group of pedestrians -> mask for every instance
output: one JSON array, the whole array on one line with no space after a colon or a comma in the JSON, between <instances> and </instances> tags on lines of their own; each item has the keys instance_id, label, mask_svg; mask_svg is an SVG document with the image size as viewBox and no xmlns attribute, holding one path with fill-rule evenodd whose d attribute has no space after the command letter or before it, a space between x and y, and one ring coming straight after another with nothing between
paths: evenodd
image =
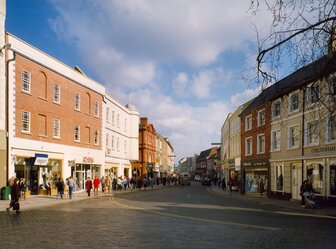
<instances>
[{"instance_id":1,"label":"group of pedestrians","mask_svg":"<svg viewBox=\"0 0 336 249\"><path fill-rule=\"evenodd\" d=\"M230 177L228 182L226 184L226 180L224 176L222 179L222 181L219 181L218 184L219 188L222 187L223 191L230 193L228 194L231 195L232 195L233 188L233 184L234 182L232 178Z\"/></svg>"}]
</instances>

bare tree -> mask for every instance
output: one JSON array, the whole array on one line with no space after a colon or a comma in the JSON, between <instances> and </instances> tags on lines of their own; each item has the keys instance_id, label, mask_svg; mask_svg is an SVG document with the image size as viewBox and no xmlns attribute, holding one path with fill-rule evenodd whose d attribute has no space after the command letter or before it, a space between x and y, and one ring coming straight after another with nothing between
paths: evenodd
<instances>
[{"instance_id":1,"label":"bare tree","mask_svg":"<svg viewBox=\"0 0 336 249\"><path fill-rule=\"evenodd\" d=\"M260 41L258 36L259 46L259 53L257 57L257 67L259 83L267 86L270 82L277 80L279 73L284 73L291 69L295 70L311 62L333 50L332 46L335 41L336 9L336 0L250 0L250 12L256 16L262 5L267 8L267 10L271 12L273 17L273 21L270 28L269 36Z\"/></svg>"}]
</instances>

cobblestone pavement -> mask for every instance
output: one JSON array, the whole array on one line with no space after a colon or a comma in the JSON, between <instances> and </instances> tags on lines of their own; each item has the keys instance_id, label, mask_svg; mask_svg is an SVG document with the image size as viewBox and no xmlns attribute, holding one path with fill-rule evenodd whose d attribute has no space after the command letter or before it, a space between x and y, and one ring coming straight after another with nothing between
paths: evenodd
<instances>
[{"instance_id":1,"label":"cobblestone pavement","mask_svg":"<svg viewBox=\"0 0 336 249\"><path fill-rule=\"evenodd\" d=\"M33 197L22 202L22 212L19 216L13 213L0 212L0 249L12 248L149 248L297 248L334 248L334 243L336 219L332 216L313 213L308 210L292 209L267 203L268 198L258 198L258 201L243 199L238 195L226 196L214 189L196 185L183 188L161 188L157 191L130 191L91 198L86 197L84 193L78 193L75 200L57 200L53 198Z\"/></svg>"}]
</instances>

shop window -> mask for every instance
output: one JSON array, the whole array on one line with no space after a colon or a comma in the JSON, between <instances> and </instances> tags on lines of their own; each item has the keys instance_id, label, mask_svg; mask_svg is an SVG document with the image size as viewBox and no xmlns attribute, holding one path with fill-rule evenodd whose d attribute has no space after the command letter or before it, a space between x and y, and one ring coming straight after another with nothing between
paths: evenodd
<instances>
[{"instance_id":1,"label":"shop window","mask_svg":"<svg viewBox=\"0 0 336 249\"><path fill-rule=\"evenodd\" d=\"M306 170L307 168L307 180L309 184L311 184L312 187L314 192L318 194L320 194L322 193L323 185L323 181L324 177L323 176L323 171L324 167L322 164L314 163L313 164L307 165Z\"/></svg>"},{"instance_id":2,"label":"shop window","mask_svg":"<svg viewBox=\"0 0 336 249\"><path fill-rule=\"evenodd\" d=\"M336 164L330 166L330 195L336 195Z\"/></svg>"},{"instance_id":3,"label":"shop window","mask_svg":"<svg viewBox=\"0 0 336 249\"><path fill-rule=\"evenodd\" d=\"M277 165L276 168L276 190L279 191L283 191L283 166L281 165Z\"/></svg>"}]
</instances>

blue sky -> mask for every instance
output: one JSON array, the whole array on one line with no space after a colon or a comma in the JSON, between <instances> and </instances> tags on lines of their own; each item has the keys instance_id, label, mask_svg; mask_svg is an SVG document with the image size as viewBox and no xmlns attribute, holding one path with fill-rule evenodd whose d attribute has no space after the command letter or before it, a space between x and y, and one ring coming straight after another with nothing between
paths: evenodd
<instances>
[{"instance_id":1,"label":"blue sky","mask_svg":"<svg viewBox=\"0 0 336 249\"><path fill-rule=\"evenodd\" d=\"M220 141L220 131L227 114L234 111L236 107L254 97L258 92L258 87L247 80L255 75L256 43L256 33L254 27L258 27L259 35L263 36L271 23L271 16L262 11L255 17L248 12L250 2L246 0L235 1L229 0L173 0L169 1L143 0L71 0L7 0L6 31L29 43L56 58L71 67L78 66L90 77L107 87L111 95L126 105L131 98L141 116L147 116L161 135L168 137L174 147L177 161L186 156L191 156L211 147L211 143Z\"/></svg>"}]
</instances>

